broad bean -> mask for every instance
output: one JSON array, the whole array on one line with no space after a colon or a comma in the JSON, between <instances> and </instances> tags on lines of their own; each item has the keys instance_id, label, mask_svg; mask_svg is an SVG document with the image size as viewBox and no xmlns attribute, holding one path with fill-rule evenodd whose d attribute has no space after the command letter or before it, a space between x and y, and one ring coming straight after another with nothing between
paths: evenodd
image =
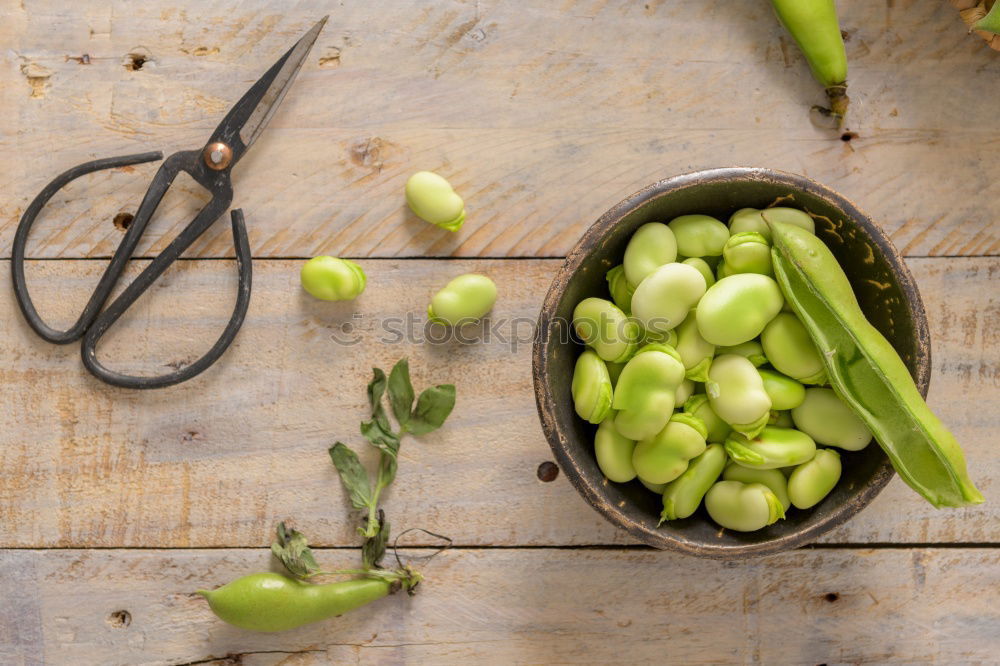
<instances>
[{"instance_id":1,"label":"broad bean","mask_svg":"<svg viewBox=\"0 0 1000 666\"><path fill-rule=\"evenodd\" d=\"M453 232L461 228L465 220L466 214L463 201L446 179L435 173L421 170L410 177L405 186L405 196L410 209L421 219Z\"/></svg>"},{"instance_id":2,"label":"broad bean","mask_svg":"<svg viewBox=\"0 0 1000 666\"><path fill-rule=\"evenodd\" d=\"M663 494L664 490L668 484L664 483L660 484L653 484L639 478L640 483L649 490L654 493L659 495Z\"/></svg>"},{"instance_id":3,"label":"broad bean","mask_svg":"<svg viewBox=\"0 0 1000 666\"><path fill-rule=\"evenodd\" d=\"M633 285L629 284L625 276L623 265L618 265L609 270L606 275L610 293L614 304L618 307L626 314L630 314L631 310L631 301L635 288Z\"/></svg>"},{"instance_id":4,"label":"broad bean","mask_svg":"<svg viewBox=\"0 0 1000 666\"><path fill-rule=\"evenodd\" d=\"M756 367L766 364L768 361L764 353L763 348L759 342L755 340L751 340L734 346L721 346L716 348L717 355L730 354L736 354L746 358Z\"/></svg>"},{"instance_id":5,"label":"broad bean","mask_svg":"<svg viewBox=\"0 0 1000 666\"><path fill-rule=\"evenodd\" d=\"M749 438L737 433L732 433L726 441L725 446L730 458L740 465L761 469L771 469L799 465L812 459L816 452L815 442L805 433L792 429L766 426L760 434L753 438Z\"/></svg>"},{"instance_id":6,"label":"broad bean","mask_svg":"<svg viewBox=\"0 0 1000 666\"><path fill-rule=\"evenodd\" d=\"M621 435L637 441L651 437L664 428L672 413L677 388L684 379L684 368L679 356L673 348L666 345L651 344L643 347L627 362L620 375L614 393L612 407L618 411L615 417L615 426Z\"/></svg>"},{"instance_id":7,"label":"broad bean","mask_svg":"<svg viewBox=\"0 0 1000 666\"><path fill-rule=\"evenodd\" d=\"M352 261L330 256L318 256L307 261L301 268L300 278L303 288L312 296L318 299L329 301L352 300L356 298L364 291L366 284L366 275L359 265Z\"/></svg>"},{"instance_id":8,"label":"broad bean","mask_svg":"<svg viewBox=\"0 0 1000 666\"><path fill-rule=\"evenodd\" d=\"M819 351L811 339L803 324L795 314L787 313L779 313L766 325L761 334L761 342L770 364L778 371L805 384L823 384L828 380Z\"/></svg>"},{"instance_id":9,"label":"broad bean","mask_svg":"<svg viewBox=\"0 0 1000 666\"><path fill-rule=\"evenodd\" d=\"M715 280L716 282L724 278L735 274L735 272L729 269L723 257L718 263L716 267L715 276Z\"/></svg>"},{"instance_id":10,"label":"broad bean","mask_svg":"<svg viewBox=\"0 0 1000 666\"><path fill-rule=\"evenodd\" d=\"M633 452L637 442L624 437L618 433L613 424L613 419L607 418L599 425L595 437L595 454L598 465L605 477L610 481L621 483L630 481L636 477L636 471L632 463Z\"/></svg>"},{"instance_id":11,"label":"broad bean","mask_svg":"<svg viewBox=\"0 0 1000 666\"><path fill-rule=\"evenodd\" d=\"M682 260L682 263L692 266L700 272L706 281L706 286L709 287L714 284L716 279L712 267L703 258L697 257L693 257Z\"/></svg>"},{"instance_id":12,"label":"broad bean","mask_svg":"<svg viewBox=\"0 0 1000 666\"><path fill-rule=\"evenodd\" d=\"M642 324L645 329L654 333L662 334L678 326L706 292L706 284L704 278L698 270L689 265L678 263L668 263L657 268L640 283L633 294L631 305L633 314Z\"/></svg>"},{"instance_id":13,"label":"broad bean","mask_svg":"<svg viewBox=\"0 0 1000 666\"><path fill-rule=\"evenodd\" d=\"M583 300L575 308L573 314L573 327L578 337L604 360L615 363L626 361L633 353L637 347L641 331L638 323L628 317L615 305L608 300L592 297Z\"/></svg>"},{"instance_id":14,"label":"broad bean","mask_svg":"<svg viewBox=\"0 0 1000 666\"><path fill-rule=\"evenodd\" d=\"M756 273L771 276L773 272L770 251L770 245L764 236L757 232L741 232L730 237L723 250L723 257L728 270L731 274L746 273Z\"/></svg>"},{"instance_id":15,"label":"broad bean","mask_svg":"<svg viewBox=\"0 0 1000 666\"><path fill-rule=\"evenodd\" d=\"M780 223L793 225L805 230L812 234L815 234L815 224L813 218L808 214L798 209L787 207L773 207L761 210L761 215L764 221L769 225L772 223Z\"/></svg>"},{"instance_id":16,"label":"broad bean","mask_svg":"<svg viewBox=\"0 0 1000 666\"><path fill-rule=\"evenodd\" d=\"M663 499L663 508L659 523L669 520L684 519L694 514L706 494L719 477L726 463L726 454L723 445L714 443L708 445L704 452L690 461L687 468L679 477L667 484L662 493Z\"/></svg>"},{"instance_id":17,"label":"broad bean","mask_svg":"<svg viewBox=\"0 0 1000 666\"><path fill-rule=\"evenodd\" d=\"M811 460L796 467L788 478L788 491L792 504L800 509L807 509L816 505L833 490L840 478L842 470L840 455L832 449L819 449Z\"/></svg>"},{"instance_id":18,"label":"broad bean","mask_svg":"<svg viewBox=\"0 0 1000 666\"><path fill-rule=\"evenodd\" d=\"M722 476L723 480L739 481L745 483L760 483L768 487L777 496L785 512L790 508L791 504L788 492L788 481L780 469L760 469L745 467L734 462L730 462L726 467Z\"/></svg>"},{"instance_id":19,"label":"broad bean","mask_svg":"<svg viewBox=\"0 0 1000 666\"><path fill-rule=\"evenodd\" d=\"M661 266L675 261L677 256L677 246L674 234L667 225L655 222L642 225L633 235L626 247L623 262L624 270L627 281L631 284L637 286L642 282L645 277Z\"/></svg>"},{"instance_id":20,"label":"broad bean","mask_svg":"<svg viewBox=\"0 0 1000 666\"><path fill-rule=\"evenodd\" d=\"M760 375L749 360L741 356L731 354L716 357L711 364L705 386L712 409L737 432L752 437L760 433L766 424L770 413L771 401L765 389Z\"/></svg>"},{"instance_id":21,"label":"broad bean","mask_svg":"<svg viewBox=\"0 0 1000 666\"><path fill-rule=\"evenodd\" d=\"M767 425L784 428L794 428L795 426L790 411L782 411L772 410Z\"/></svg>"},{"instance_id":22,"label":"broad bean","mask_svg":"<svg viewBox=\"0 0 1000 666\"><path fill-rule=\"evenodd\" d=\"M721 222L714 217L698 214L675 217L668 225L675 235L678 255L686 257L718 256L722 254L723 247L729 237L729 229Z\"/></svg>"},{"instance_id":23,"label":"broad bean","mask_svg":"<svg viewBox=\"0 0 1000 666\"><path fill-rule=\"evenodd\" d=\"M706 381L709 367L715 352L715 345L704 340L698 329L695 310L691 310L687 316L676 329L678 339L676 349L684 364L687 378L700 382Z\"/></svg>"},{"instance_id":24,"label":"broad bean","mask_svg":"<svg viewBox=\"0 0 1000 666\"><path fill-rule=\"evenodd\" d=\"M697 323L703 338L710 343L721 346L733 346L749 341L761 334L767 324L779 313L784 300L777 283L768 276L750 273L726 276L707 289L697 306Z\"/></svg>"},{"instance_id":25,"label":"broad bean","mask_svg":"<svg viewBox=\"0 0 1000 666\"><path fill-rule=\"evenodd\" d=\"M808 434L819 444L836 447L850 451L860 451L868 445L872 438L872 433L861 419L830 388L810 388L804 392L804 400L790 412L796 428Z\"/></svg>"},{"instance_id":26,"label":"broad bean","mask_svg":"<svg viewBox=\"0 0 1000 666\"><path fill-rule=\"evenodd\" d=\"M764 388L772 402L771 410L790 410L802 404L806 397L806 389L801 383L775 371L764 369L757 370L762 378Z\"/></svg>"},{"instance_id":27,"label":"broad bean","mask_svg":"<svg viewBox=\"0 0 1000 666\"><path fill-rule=\"evenodd\" d=\"M706 438L707 433L704 423L690 414L681 413L673 415L661 431L652 437L638 442L633 451L632 464L638 476L651 483L666 483L675 479L685 471L691 459L701 454L706 448Z\"/></svg>"},{"instance_id":28,"label":"broad bean","mask_svg":"<svg viewBox=\"0 0 1000 666\"><path fill-rule=\"evenodd\" d=\"M771 231L767 224L761 216L761 210L753 208L743 208L732 214L729 219L729 230L731 235L734 235L745 232L756 232L760 234L770 243L771 235Z\"/></svg>"},{"instance_id":29,"label":"broad bean","mask_svg":"<svg viewBox=\"0 0 1000 666\"><path fill-rule=\"evenodd\" d=\"M571 392L576 413L586 421L596 424L601 423L610 414L613 395L613 389L607 367L602 359L592 350L586 350L578 357L575 367L571 387Z\"/></svg>"},{"instance_id":30,"label":"broad bean","mask_svg":"<svg viewBox=\"0 0 1000 666\"><path fill-rule=\"evenodd\" d=\"M704 394L697 394L688 398L683 404L683 411L699 418L705 423L707 431L707 441L722 444L732 430L731 426L718 416L711 406L708 396Z\"/></svg>"},{"instance_id":31,"label":"broad bean","mask_svg":"<svg viewBox=\"0 0 1000 666\"><path fill-rule=\"evenodd\" d=\"M495 283L488 277L478 274L463 274L453 279L442 289L434 295L428 308L428 315L433 320L455 326L470 323L483 317L490 311L496 302L497 290Z\"/></svg>"},{"instance_id":32,"label":"broad bean","mask_svg":"<svg viewBox=\"0 0 1000 666\"><path fill-rule=\"evenodd\" d=\"M675 406L683 405L694 392L695 388L695 382L690 379L684 379L678 387L676 391L675 400Z\"/></svg>"},{"instance_id":33,"label":"broad bean","mask_svg":"<svg viewBox=\"0 0 1000 666\"><path fill-rule=\"evenodd\" d=\"M714 484L705 496L705 505L711 519L724 528L742 532L754 531L772 524L784 516L784 509L779 499L770 488L760 483L745 484L739 481L725 480Z\"/></svg>"}]
</instances>

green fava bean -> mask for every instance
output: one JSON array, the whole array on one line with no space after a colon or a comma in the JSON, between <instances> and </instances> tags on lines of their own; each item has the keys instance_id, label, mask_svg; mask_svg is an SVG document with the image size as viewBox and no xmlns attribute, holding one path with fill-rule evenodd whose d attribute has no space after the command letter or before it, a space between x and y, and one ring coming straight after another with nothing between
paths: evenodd
<instances>
[{"instance_id":1,"label":"green fava bean","mask_svg":"<svg viewBox=\"0 0 1000 666\"><path fill-rule=\"evenodd\" d=\"M806 434L794 429L766 426L760 434L753 438L748 438L738 433L732 433L725 443L726 450L732 460L741 465L758 469L774 469L789 466L799 465L812 459L816 452L816 446L814 440Z\"/></svg>"},{"instance_id":2,"label":"green fava bean","mask_svg":"<svg viewBox=\"0 0 1000 666\"><path fill-rule=\"evenodd\" d=\"M446 179L435 173L421 170L410 177L405 186L405 196L410 209L421 219L453 232L461 228L465 220L466 214L463 201Z\"/></svg>"},{"instance_id":3,"label":"green fava bean","mask_svg":"<svg viewBox=\"0 0 1000 666\"><path fill-rule=\"evenodd\" d=\"M744 357L730 354L716 357L709 368L708 379L705 385L709 401L713 410L736 431L752 437L759 433L765 426L770 415L771 401L765 389L760 375L756 368Z\"/></svg>"},{"instance_id":4,"label":"green fava bean","mask_svg":"<svg viewBox=\"0 0 1000 666\"><path fill-rule=\"evenodd\" d=\"M205 597L214 613L221 619L234 626L251 631L273 632L291 629L339 615L388 595L390 591L390 583L383 580L363 579L324 584L312 584L274 573L258 573L242 577L214 590L198 590L197 593Z\"/></svg>"},{"instance_id":5,"label":"green fava bean","mask_svg":"<svg viewBox=\"0 0 1000 666\"><path fill-rule=\"evenodd\" d=\"M729 230L731 235L747 232L755 232L761 234L770 244L771 232L767 224L761 216L761 210L753 208L743 208L732 214L729 219Z\"/></svg>"},{"instance_id":6,"label":"green fava bean","mask_svg":"<svg viewBox=\"0 0 1000 666\"><path fill-rule=\"evenodd\" d=\"M632 312L647 331L662 334L677 327L685 318L692 307L696 305L706 292L705 279L697 269L689 265L678 263L670 263L659 267L645 278L636 289L632 299Z\"/></svg>"},{"instance_id":7,"label":"green fava bean","mask_svg":"<svg viewBox=\"0 0 1000 666\"><path fill-rule=\"evenodd\" d=\"M639 478L640 483L649 490L654 493L659 495L663 494L664 490L668 484L664 483L660 484L653 484Z\"/></svg>"},{"instance_id":8,"label":"green fava bean","mask_svg":"<svg viewBox=\"0 0 1000 666\"><path fill-rule=\"evenodd\" d=\"M719 346L733 346L749 341L761 334L767 324L780 312L784 299L776 282L768 276L752 273L742 273L722 278L706 291L697 305L697 323L702 336L706 341Z\"/></svg>"},{"instance_id":9,"label":"green fava bean","mask_svg":"<svg viewBox=\"0 0 1000 666\"><path fill-rule=\"evenodd\" d=\"M728 268L723 257L716 266L715 279L716 282L735 273Z\"/></svg>"},{"instance_id":10,"label":"green fava bean","mask_svg":"<svg viewBox=\"0 0 1000 666\"><path fill-rule=\"evenodd\" d=\"M664 428L652 438L642 440L635 447L632 458L632 464L638 476L650 483L666 483L675 479L685 471L690 460L705 451L707 433L704 423L689 414L679 413L672 416Z\"/></svg>"},{"instance_id":11,"label":"green fava bean","mask_svg":"<svg viewBox=\"0 0 1000 666\"><path fill-rule=\"evenodd\" d=\"M724 528L742 532L754 531L772 524L785 516L781 502L771 489L760 483L745 484L739 481L726 480L715 483L705 496L705 505L711 519Z\"/></svg>"},{"instance_id":12,"label":"green fava bean","mask_svg":"<svg viewBox=\"0 0 1000 666\"><path fill-rule=\"evenodd\" d=\"M731 426L718 416L712 408L707 395L703 394L698 394L690 397L683 404L683 411L699 418L706 425L707 433L707 441L717 443L723 443L732 430Z\"/></svg>"},{"instance_id":13,"label":"green fava bean","mask_svg":"<svg viewBox=\"0 0 1000 666\"><path fill-rule=\"evenodd\" d=\"M328 256L318 256L307 261L302 267L300 273L301 284L309 294L318 299L328 301L353 300L364 291L366 284L366 275L358 264L349 260Z\"/></svg>"},{"instance_id":14,"label":"green fava bean","mask_svg":"<svg viewBox=\"0 0 1000 666\"><path fill-rule=\"evenodd\" d=\"M771 489L782 504L783 510L787 511L792 504L788 493L788 482L786 477L780 469L758 469L745 467L734 462L730 462L723 471L722 479L736 481L744 483L760 483Z\"/></svg>"},{"instance_id":15,"label":"green fava bean","mask_svg":"<svg viewBox=\"0 0 1000 666\"><path fill-rule=\"evenodd\" d=\"M593 349L603 360L611 362L623 362L631 356L637 347L641 331L637 322L631 320L619 308L609 301L593 297L582 300L575 308L573 314L573 326L576 333L585 344Z\"/></svg>"},{"instance_id":16,"label":"green fava bean","mask_svg":"<svg viewBox=\"0 0 1000 666\"><path fill-rule=\"evenodd\" d=\"M806 397L806 389L800 382L774 371L764 369L758 371L762 379L764 388L771 400L771 410L790 410L802 404Z\"/></svg>"},{"instance_id":17,"label":"green fava bean","mask_svg":"<svg viewBox=\"0 0 1000 666\"><path fill-rule=\"evenodd\" d=\"M662 493L663 499L663 508L659 523L670 520L685 519L694 514L706 494L722 472L727 460L724 446L714 443L707 446L704 452L690 461L685 471L676 479L667 484Z\"/></svg>"},{"instance_id":18,"label":"green fava bean","mask_svg":"<svg viewBox=\"0 0 1000 666\"><path fill-rule=\"evenodd\" d=\"M676 391L675 398L675 405L683 405L691 396L694 392L695 388L695 382L690 379L686 379L681 382Z\"/></svg>"},{"instance_id":19,"label":"green fava bean","mask_svg":"<svg viewBox=\"0 0 1000 666\"><path fill-rule=\"evenodd\" d=\"M618 265L609 270L606 277L613 302L626 314L631 313L631 300L635 287L628 283L625 277L623 265Z\"/></svg>"},{"instance_id":20,"label":"green fava bean","mask_svg":"<svg viewBox=\"0 0 1000 666\"><path fill-rule=\"evenodd\" d=\"M713 217L699 214L675 217L667 226L673 231L676 241L678 255L686 257L718 256L722 254L722 249L729 237L729 231L725 224Z\"/></svg>"},{"instance_id":21,"label":"green fava bean","mask_svg":"<svg viewBox=\"0 0 1000 666\"><path fill-rule=\"evenodd\" d=\"M687 378L700 382L706 381L710 364L715 353L715 346L704 340L700 334L696 320L695 310L692 310L684 320L676 329L678 339L676 349L684 364Z\"/></svg>"},{"instance_id":22,"label":"green fava bean","mask_svg":"<svg viewBox=\"0 0 1000 666\"><path fill-rule=\"evenodd\" d=\"M571 387L571 392L576 413L585 420L591 423L598 424L605 420L611 410L611 405L613 397L613 389L607 367L602 359L592 350L585 350L576 361Z\"/></svg>"},{"instance_id":23,"label":"green fava bean","mask_svg":"<svg viewBox=\"0 0 1000 666\"><path fill-rule=\"evenodd\" d=\"M684 259L682 263L693 267L701 273L706 282L706 286L709 287L715 283L716 279L711 266L703 259L699 257L693 257L691 258Z\"/></svg>"},{"instance_id":24,"label":"green fava bean","mask_svg":"<svg viewBox=\"0 0 1000 666\"><path fill-rule=\"evenodd\" d=\"M784 428L794 428L795 426L790 411L782 411L772 410L767 425Z\"/></svg>"},{"instance_id":25,"label":"green fava bean","mask_svg":"<svg viewBox=\"0 0 1000 666\"><path fill-rule=\"evenodd\" d=\"M675 329L670 330L662 333L643 330L642 337L640 343L640 347L649 344L664 344L676 348L678 337Z\"/></svg>"},{"instance_id":26,"label":"green fava bean","mask_svg":"<svg viewBox=\"0 0 1000 666\"><path fill-rule=\"evenodd\" d=\"M605 477L611 481L621 483L630 481L636 477L636 471L632 463L633 452L636 445L634 441L620 435L615 428L612 419L606 419L600 425L595 436L595 454L598 465Z\"/></svg>"},{"instance_id":27,"label":"green fava bean","mask_svg":"<svg viewBox=\"0 0 1000 666\"><path fill-rule=\"evenodd\" d=\"M793 505L800 509L807 509L816 505L831 492L839 480L842 472L842 467L839 453L831 449L819 449L812 460L798 466L792 471L787 481L789 496Z\"/></svg>"},{"instance_id":28,"label":"green fava bean","mask_svg":"<svg viewBox=\"0 0 1000 666\"><path fill-rule=\"evenodd\" d=\"M768 362L760 343L755 340L751 340L734 346L721 346L716 348L717 355L730 354L734 354L742 356L746 358L756 367L760 367Z\"/></svg>"},{"instance_id":29,"label":"green fava bean","mask_svg":"<svg viewBox=\"0 0 1000 666\"><path fill-rule=\"evenodd\" d=\"M761 342L770 364L778 371L805 384L823 384L828 380L820 354L802 323L794 313L780 313L767 324L761 334Z\"/></svg>"},{"instance_id":30,"label":"green fava bean","mask_svg":"<svg viewBox=\"0 0 1000 666\"><path fill-rule=\"evenodd\" d=\"M463 274L453 279L432 297L428 310L428 314L431 320L455 326L473 322L485 316L494 306L497 296L496 284L488 277L478 274Z\"/></svg>"},{"instance_id":31,"label":"green fava bean","mask_svg":"<svg viewBox=\"0 0 1000 666\"><path fill-rule=\"evenodd\" d=\"M815 224L813 218L803 211L794 208L784 207L773 207L761 211L761 215L764 221L769 225L773 223L789 224L805 230L811 234L815 235Z\"/></svg>"},{"instance_id":32,"label":"green fava bean","mask_svg":"<svg viewBox=\"0 0 1000 666\"><path fill-rule=\"evenodd\" d=\"M770 245L762 234L755 232L741 232L730 237L723 250L724 261L730 274L747 273L756 273L772 276L773 271L770 253Z\"/></svg>"},{"instance_id":33,"label":"green fava bean","mask_svg":"<svg viewBox=\"0 0 1000 666\"><path fill-rule=\"evenodd\" d=\"M677 256L677 246L675 237L669 226L656 222L643 224L633 235L626 247L623 262L626 279L630 284L638 286L644 278L661 266L675 261Z\"/></svg>"},{"instance_id":34,"label":"green fava bean","mask_svg":"<svg viewBox=\"0 0 1000 666\"><path fill-rule=\"evenodd\" d=\"M872 434L863 421L830 388L811 388L805 391L803 402L790 412L796 428L808 434L819 444L836 447L850 451L861 451L871 442Z\"/></svg>"},{"instance_id":35,"label":"green fava bean","mask_svg":"<svg viewBox=\"0 0 1000 666\"><path fill-rule=\"evenodd\" d=\"M615 417L615 426L621 435L637 441L651 437L662 430L671 416L677 389L684 378L684 368L677 352L667 345L650 344L640 349L633 358L629 360L619 377L614 393L612 407L618 411Z\"/></svg>"}]
</instances>

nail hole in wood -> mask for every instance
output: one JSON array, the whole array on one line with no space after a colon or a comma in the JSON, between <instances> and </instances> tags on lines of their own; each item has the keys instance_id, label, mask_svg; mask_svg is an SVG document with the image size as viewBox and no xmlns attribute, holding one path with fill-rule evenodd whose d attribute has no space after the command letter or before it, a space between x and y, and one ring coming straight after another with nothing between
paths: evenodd
<instances>
[{"instance_id":1,"label":"nail hole in wood","mask_svg":"<svg viewBox=\"0 0 1000 666\"><path fill-rule=\"evenodd\" d=\"M119 610L111 613L108 619L109 624L116 628L126 628L131 624L132 618L130 613L126 610Z\"/></svg>"},{"instance_id":2,"label":"nail hole in wood","mask_svg":"<svg viewBox=\"0 0 1000 666\"><path fill-rule=\"evenodd\" d=\"M836 602L839 598L839 594L831 592L832 593L826 593L824 597L826 601L831 603Z\"/></svg>"},{"instance_id":3,"label":"nail hole in wood","mask_svg":"<svg viewBox=\"0 0 1000 666\"><path fill-rule=\"evenodd\" d=\"M859 137L858 133L851 131L846 131L840 137L841 141L848 143L854 139Z\"/></svg>"},{"instance_id":4,"label":"nail hole in wood","mask_svg":"<svg viewBox=\"0 0 1000 666\"><path fill-rule=\"evenodd\" d=\"M147 61L147 56L140 53L129 53L126 59L125 68L131 71L139 71Z\"/></svg>"},{"instance_id":5,"label":"nail hole in wood","mask_svg":"<svg viewBox=\"0 0 1000 666\"><path fill-rule=\"evenodd\" d=\"M125 231L128 229L134 218L133 214L126 212L119 212L113 219L114 226L121 231Z\"/></svg>"},{"instance_id":6,"label":"nail hole in wood","mask_svg":"<svg viewBox=\"0 0 1000 666\"><path fill-rule=\"evenodd\" d=\"M550 482L555 480L559 473L559 467L553 462L547 461L540 464L537 470L537 475L538 479L544 482Z\"/></svg>"}]
</instances>

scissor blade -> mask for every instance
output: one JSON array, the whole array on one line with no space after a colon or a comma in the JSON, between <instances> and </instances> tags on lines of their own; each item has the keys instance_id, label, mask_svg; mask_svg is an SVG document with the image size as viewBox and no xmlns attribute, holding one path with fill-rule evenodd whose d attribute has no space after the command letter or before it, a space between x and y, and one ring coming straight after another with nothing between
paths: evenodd
<instances>
[{"instance_id":1,"label":"scissor blade","mask_svg":"<svg viewBox=\"0 0 1000 666\"><path fill-rule=\"evenodd\" d=\"M233 162L239 159L258 137L273 115L291 86L329 16L324 16L254 84L230 111L214 133L210 142L221 141L233 148ZM233 145L237 133L243 146Z\"/></svg>"}]
</instances>

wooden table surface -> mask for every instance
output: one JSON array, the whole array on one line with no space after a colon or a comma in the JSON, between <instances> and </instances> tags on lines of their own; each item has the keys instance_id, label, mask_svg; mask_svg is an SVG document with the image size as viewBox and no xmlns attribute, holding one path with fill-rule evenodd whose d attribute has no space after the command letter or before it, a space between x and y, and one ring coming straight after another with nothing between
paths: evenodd
<instances>
[{"instance_id":1,"label":"wooden table surface","mask_svg":"<svg viewBox=\"0 0 1000 666\"><path fill-rule=\"evenodd\" d=\"M255 270L251 309L236 343L217 366L193 381L161 391L133 392L103 386L81 368L78 346L54 347L33 336L15 307L7 265L0 270L0 637L0 664L23 664L724 662L791 663L888 662L995 663L1000 650L1000 446L1000 124L1000 55L968 35L955 10L942 0L840 0L851 70L851 138L812 126L805 111L823 95L765 3L718 0L402 0L157 2L2 0L0 4L0 250L5 265L18 219L35 192L64 168L96 157L198 147L233 101L320 15L332 15L296 84L253 151L235 172L235 204L246 211ZM724 165L764 166L805 174L851 197L889 232L919 284L930 320L934 363L929 402L962 442L985 505L937 512L896 478L869 508L810 547L754 561L723 563L652 551L633 543L588 507L562 475L543 483L535 472L551 455L538 423L531 386L530 329L560 259L603 210L649 182L685 171ZM287 519L310 537L328 568L356 562L356 512L351 511L325 451L338 438L358 444L368 372L409 355L415 383L454 382L459 402L445 429L403 444L399 477L383 503L396 528L421 526L451 536L457 545L426 566L427 583L416 598L392 597L328 622L277 635L249 634L222 624L192 592L271 565L268 546L276 522ZM229 225L217 223L108 336L101 353L116 366L156 373L200 355L217 335L236 297ZM96 174L72 185L46 209L29 244L29 282L46 318L62 324L74 320L122 233L111 221L119 212L132 212L156 165ZM447 279L468 270L489 274L499 286L494 335L474 344L429 345L420 340L427 298ZM457 235L440 230L409 215L401 194L406 177L423 168L448 176L466 200L469 220ZM326 305L302 294L296 275L303 259L320 253L356 258L369 275L368 291L354 303ZM171 192L141 243L132 276L179 231L202 196L189 181ZM384 326L414 313L413 336L387 341ZM356 345L337 342L349 328Z\"/></svg>"}]
</instances>

